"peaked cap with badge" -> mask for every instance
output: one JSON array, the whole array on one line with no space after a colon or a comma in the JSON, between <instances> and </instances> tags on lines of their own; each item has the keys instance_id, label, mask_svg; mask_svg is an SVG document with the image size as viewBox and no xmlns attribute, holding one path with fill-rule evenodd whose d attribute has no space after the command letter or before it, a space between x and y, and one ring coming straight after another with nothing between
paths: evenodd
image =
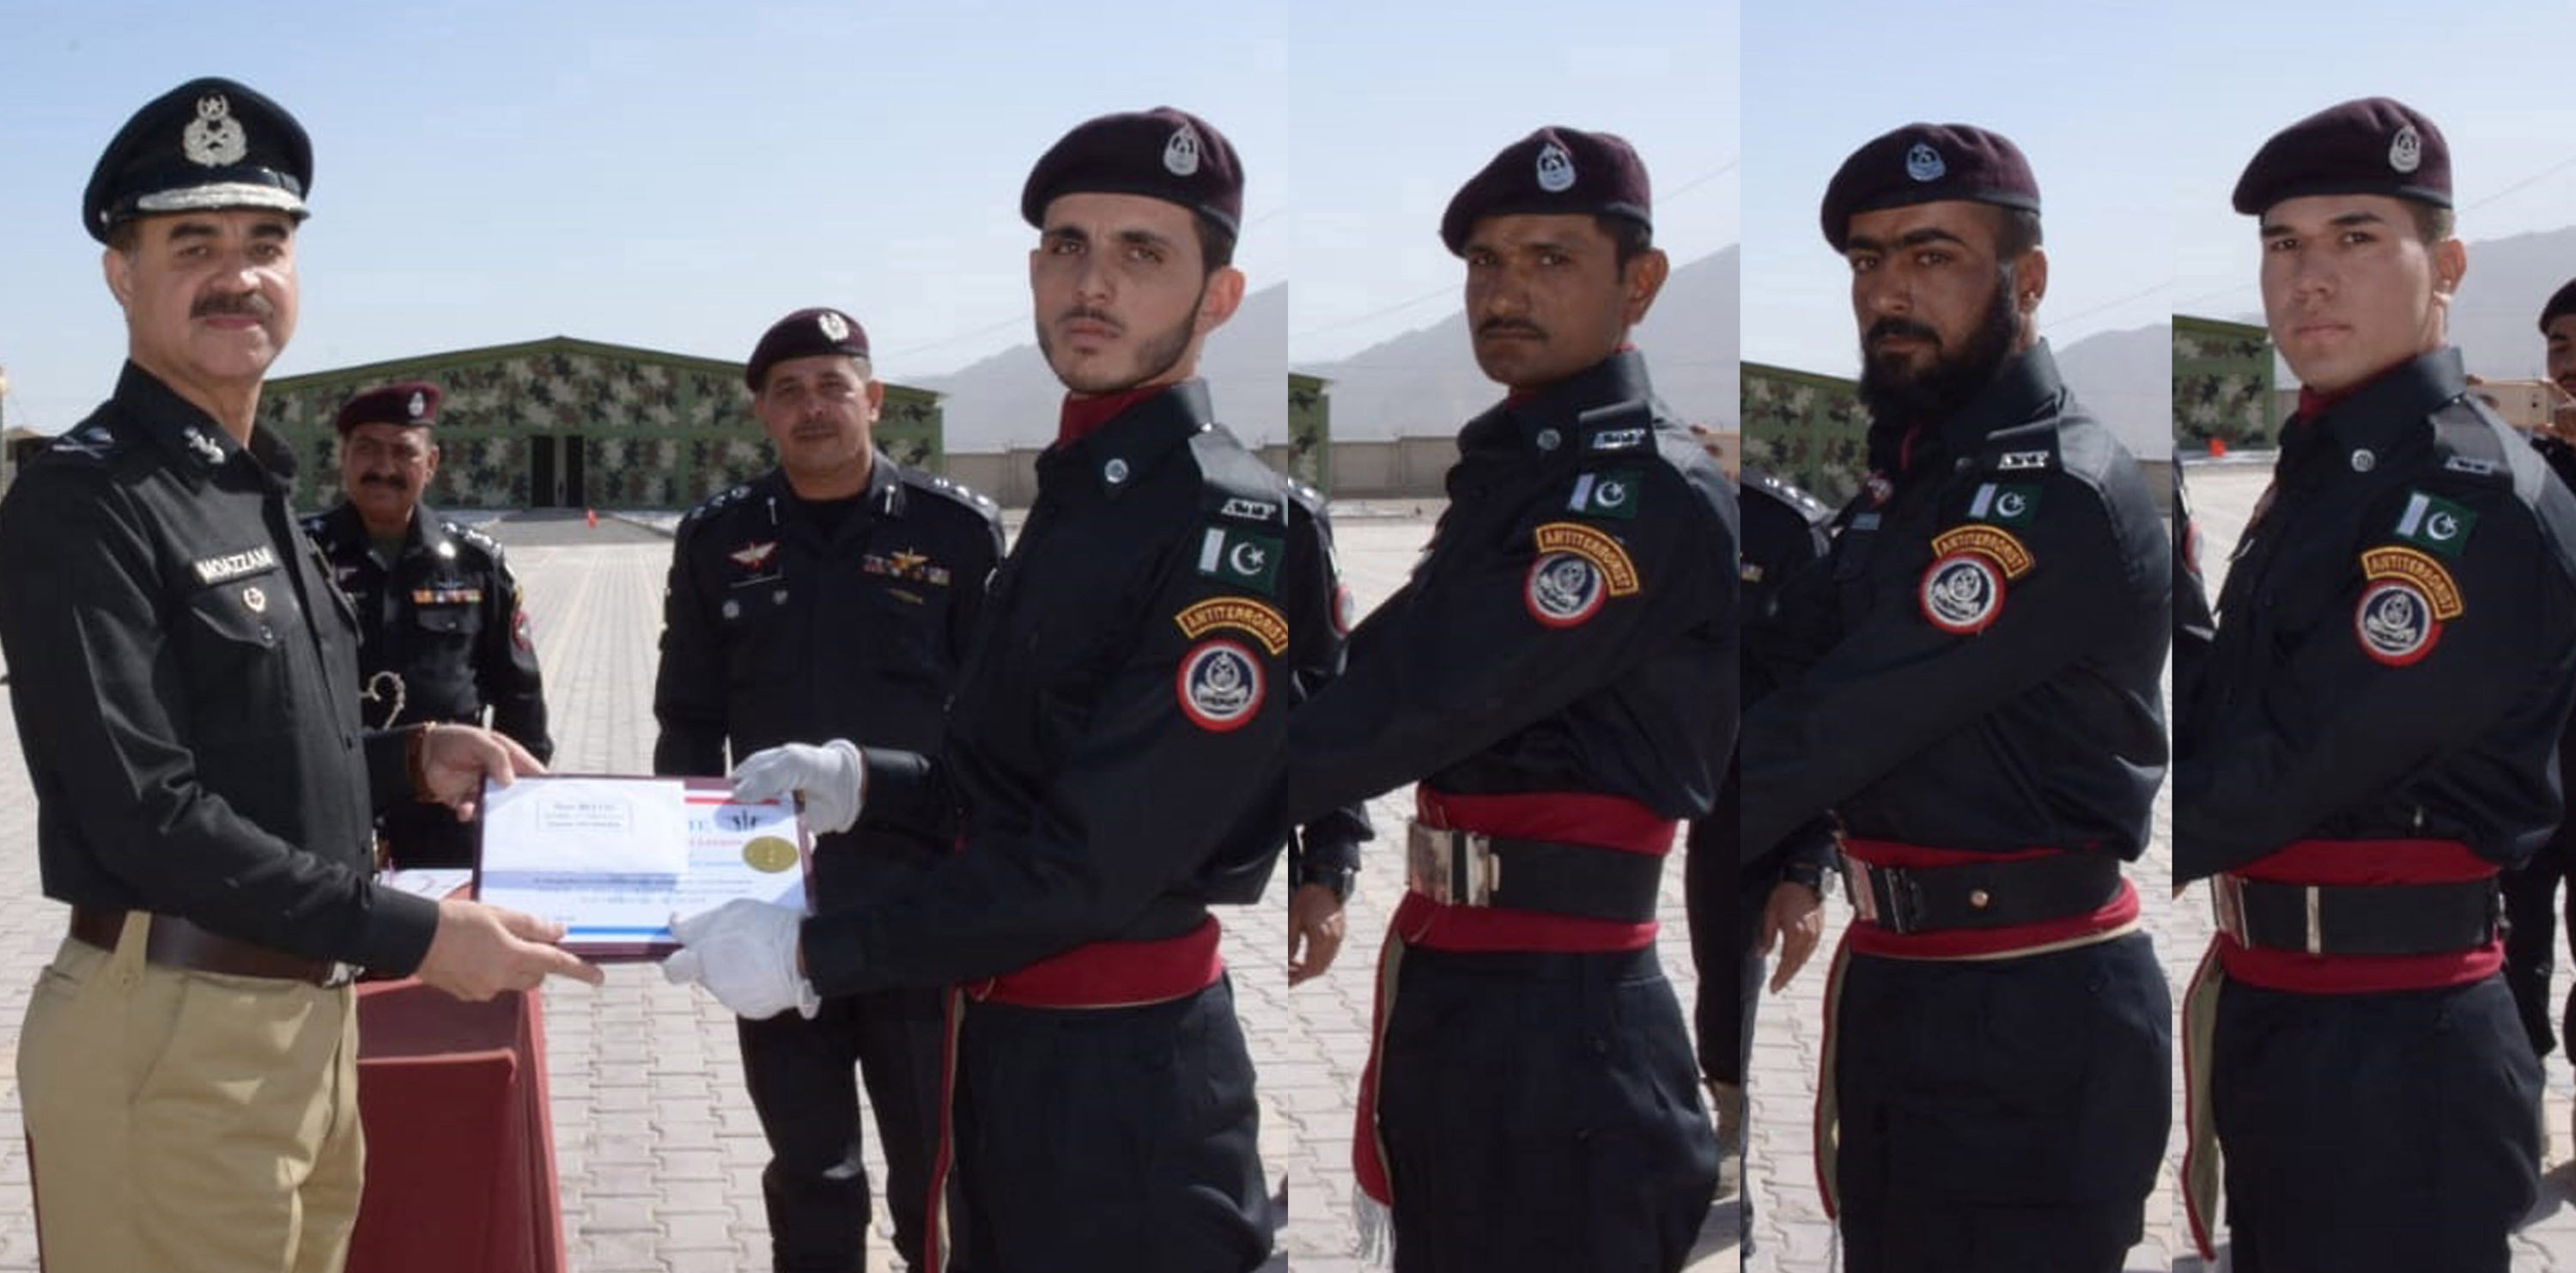
<instances>
[{"instance_id":1,"label":"peaked cap with badge","mask_svg":"<svg viewBox=\"0 0 2576 1273\"><path fill-rule=\"evenodd\" d=\"M443 395L436 385L423 381L407 381L393 383L360 392L346 401L334 417L335 432L344 437L353 429L362 425L387 424L405 427L433 427Z\"/></svg>"},{"instance_id":2,"label":"peaked cap with badge","mask_svg":"<svg viewBox=\"0 0 2576 1273\"><path fill-rule=\"evenodd\" d=\"M1232 144L1203 118L1165 105L1145 111L1106 114L1077 125L1043 154L1026 180L1021 197L1022 216L1031 225L1042 229L1045 209L1052 200L1070 193L1105 193L1140 195L1178 204L1213 219L1231 235L1240 231L1244 172Z\"/></svg>"},{"instance_id":3,"label":"peaked cap with badge","mask_svg":"<svg viewBox=\"0 0 2576 1273\"><path fill-rule=\"evenodd\" d=\"M200 78L181 85L139 109L106 146L85 188L81 212L86 233L105 244L116 225L145 215L244 208L277 210L304 219L313 166L310 142L301 125L283 107L249 87L225 78Z\"/></svg>"},{"instance_id":4,"label":"peaked cap with badge","mask_svg":"<svg viewBox=\"0 0 2576 1273\"><path fill-rule=\"evenodd\" d=\"M2231 203L2240 214L2257 215L2288 199L2319 195L2384 195L2447 208L2452 206L2451 164L2446 140L2430 118L2392 98L2370 97L2336 104L2292 124L2267 140L2247 166L2234 189Z\"/></svg>"},{"instance_id":5,"label":"peaked cap with badge","mask_svg":"<svg viewBox=\"0 0 2576 1273\"><path fill-rule=\"evenodd\" d=\"M756 394L762 391L768 370L780 362L811 356L842 355L864 360L871 356L867 333L855 318L840 310L827 307L810 307L792 312L772 325L760 338L745 367L745 383Z\"/></svg>"},{"instance_id":6,"label":"peaked cap with badge","mask_svg":"<svg viewBox=\"0 0 2576 1273\"><path fill-rule=\"evenodd\" d=\"M1462 255L1476 221L1487 216L1515 214L1605 215L1622 217L1651 229L1651 187L1646 168L1634 148L1618 135L1547 125L1503 149L1459 189L1445 211L1440 226L1441 239L1452 253Z\"/></svg>"},{"instance_id":7,"label":"peaked cap with badge","mask_svg":"<svg viewBox=\"0 0 2576 1273\"><path fill-rule=\"evenodd\" d=\"M2041 205L2039 188L2027 158L2008 137L1973 125L1918 123L1904 125L1867 142L1848 157L1828 183L1819 214L1825 239L1839 253L1847 248L1850 217L1859 213L1940 201L1971 201L2038 213Z\"/></svg>"}]
</instances>

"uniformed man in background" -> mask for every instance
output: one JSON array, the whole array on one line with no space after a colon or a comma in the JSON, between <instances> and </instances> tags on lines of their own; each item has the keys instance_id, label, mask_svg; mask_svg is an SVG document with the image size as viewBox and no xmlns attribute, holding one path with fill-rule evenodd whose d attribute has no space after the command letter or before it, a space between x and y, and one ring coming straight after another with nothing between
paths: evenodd
<instances>
[{"instance_id":1,"label":"uniformed man in background","mask_svg":"<svg viewBox=\"0 0 2576 1273\"><path fill-rule=\"evenodd\" d=\"M948 480L897 463L873 442L884 393L860 322L842 310L815 307L788 314L763 333L744 368L754 413L777 453L777 467L694 508L676 530L655 688L656 774L721 776L734 758L784 743L848 740L934 754L944 738L944 718L1003 540L995 504ZM795 1013L737 1021L747 1086L773 1155L761 1179L777 1273L857 1273L871 1211L856 1072L867 1083L887 1165L886 1195L899 1256L920 1271L941 1091L942 996L936 987L909 986L825 999L812 1019ZM857 904L953 851L950 832L938 822L893 818L818 837L810 887L818 911Z\"/></svg>"},{"instance_id":2,"label":"uniformed man in background","mask_svg":"<svg viewBox=\"0 0 2576 1273\"><path fill-rule=\"evenodd\" d=\"M485 724L516 741L542 763L553 757L539 668L523 597L498 544L484 534L441 517L420 501L439 468L440 452L434 434L442 394L433 383L403 382L363 391L348 400L334 418L344 501L331 511L305 518L305 528L329 559L334 579L358 611L364 716L371 727L390 728L424 722ZM473 864L474 829L431 807L404 806L386 811L379 820L393 866L459 867Z\"/></svg>"},{"instance_id":3,"label":"uniformed man in background","mask_svg":"<svg viewBox=\"0 0 2576 1273\"><path fill-rule=\"evenodd\" d=\"M110 401L24 468L0 506L0 639L33 793L44 894L70 904L69 933L31 995L16 1055L44 1265L55 1273L335 1273L344 1261L362 1187L353 966L421 980L465 999L534 988L550 973L598 982L600 973L554 946L561 928L466 900L433 901L378 887L371 872L372 808L428 797L468 810L482 784L541 766L507 738L463 725L363 733L358 706L357 621L289 507L291 451L254 425L261 381L297 325L296 243L313 169L306 133L281 107L240 83L200 78L145 104L105 148L84 194L81 215L127 323L129 358Z\"/></svg>"}]
</instances>

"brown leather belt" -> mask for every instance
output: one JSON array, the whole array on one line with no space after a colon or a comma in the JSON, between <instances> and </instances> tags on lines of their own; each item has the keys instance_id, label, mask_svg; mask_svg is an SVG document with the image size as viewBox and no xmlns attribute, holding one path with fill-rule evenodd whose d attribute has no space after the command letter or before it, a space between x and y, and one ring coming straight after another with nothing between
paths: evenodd
<instances>
[{"instance_id":1,"label":"brown leather belt","mask_svg":"<svg viewBox=\"0 0 2576 1273\"><path fill-rule=\"evenodd\" d=\"M145 950L145 961L156 965L232 975L293 980L326 987L343 984L350 978L347 964L295 956L213 933L176 916L153 914ZM71 911L70 937L111 953L118 945L128 911L74 906Z\"/></svg>"}]
</instances>

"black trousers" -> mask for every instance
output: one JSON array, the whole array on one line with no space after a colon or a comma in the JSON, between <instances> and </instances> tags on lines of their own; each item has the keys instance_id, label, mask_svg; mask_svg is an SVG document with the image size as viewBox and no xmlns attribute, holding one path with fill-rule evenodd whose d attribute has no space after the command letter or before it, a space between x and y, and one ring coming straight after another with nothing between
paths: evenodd
<instances>
[{"instance_id":1,"label":"black trousers","mask_svg":"<svg viewBox=\"0 0 2576 1273\"><path fill-rule=\"evenodd\" d=\"M970 1002L961 1023L953 1120L958 1181L969 1214L958 1248L979 1273L1249 1273L1270 1257L1275 1227L1258 1153L1255 1079L1227 980L1181 1000L1132 1008L1058 1010Z\"/></svg>"},{"instance_id":2,"label":"black trousers","mask_svg":"<svg viewBox=\"0 0 2576 1273\"><path fill-rule=\"evenodd\" d=\"M2236 1273L2507 1273L2507 1235L2529 1210L2538 1192L2540 1070L2500 976L2456 988L2367 995L2313 995L2282 992L2230 981L2221 992L2212 1047L2212 1102L2226 1164L2226 1214Z\"/></svg>"},{"instance_id":3,"label":"black trousers","mask_svg":"<svg viewBox=\"0 0 2576 1273\"><path fill-rule=\"evenodd\" d=\"M863 1075L887 1162L886 1196L900 1256L920 1270L945 1042L943 991L901 990L825 1000L817 1017L810 1021L791 1011L766 1020L737 1022L747 1086L773 1156L761 1179L777 1273L860 1273L871 1212L869 1182L864 1168L858 1080Z\"/></svg>"},{"instance_id":4,"label":"black trousers","mask_svg":"<svg viewBox=\"0 0 2576 1273\"><path fill-rule=\"evenodd\" d=\"M1676 997L1650 949L1614 954L1460 953L1405 949L1381 1048L1378 1126L1389 1157L1397 1273L1664 1273L1681 1268L1714 1197L1718 1157Z\"/></svg>"},{"instance_id":5,"label":"black trousers","mask_svg":"<svg viewBox=\"0 0 2576 1273\"><path fill-rule=\"evenodd\" d=\"M1920 961L1852 955L1832 1022L1840 1118L1839 1217L1850 1273L2116 1273L2143 1232L2143 1212L2163 1155L2172 1113L2171 996L2148 936L2133 934L2097 945L2003 961Z\"/></svg>"}]
</instances>

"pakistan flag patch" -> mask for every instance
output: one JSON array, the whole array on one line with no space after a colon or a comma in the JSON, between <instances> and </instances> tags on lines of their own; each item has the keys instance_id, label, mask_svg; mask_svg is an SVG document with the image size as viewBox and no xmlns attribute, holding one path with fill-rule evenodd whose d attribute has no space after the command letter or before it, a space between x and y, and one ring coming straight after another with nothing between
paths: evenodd
<instances>
[{"instance_id":1,"label":"pakistan flag patch","mask_svg":"<svg viewBox=\"0 0 2576 1273\"><path fill-rule=\"evenodd\" d=\"M2476 513L2460 505L2421 491L2410 491L2395 528L2395 534L2402 539L2446 557L2456 557L2468 540L2477 520Z\"/></svg>"},{"instance_id":2,"label":"pakistan flag patch","mask_svg":"<svg viewBox=\"0 0 2576 1273\"><path fill-rule=\"evenodd\" d=\"M1267 595L1274 595L1283 547L1283 540L1219 526L1211 526L1205 530L1197 565L1198 573Z\"/></svg>"},{"instance_id":3,"label":"pakistan flag patch","mask_svg":"<svg viewBox=\"0 0 2576 1273\"><path fill-rule=\"evenodd\" d=\"M1971 519L2004 526L2023 527L2031 525L2039 505L2040 489L2037 485L1985 483L1978 487L1966 514Z\"/></svg>"},{"instance_id":4,"label":"pakistan flag patch","mask_svg":"<svg viewBox=\"0 0 2576 1273\"><path fill-rule=\"evenodd\" d=\"M1577 514L1624 519L1634 519L1641 499L1641 472L1632 468L1583 473L1577 480L1567 506L1570 511Z\"/></svg>"}]
</instances>

